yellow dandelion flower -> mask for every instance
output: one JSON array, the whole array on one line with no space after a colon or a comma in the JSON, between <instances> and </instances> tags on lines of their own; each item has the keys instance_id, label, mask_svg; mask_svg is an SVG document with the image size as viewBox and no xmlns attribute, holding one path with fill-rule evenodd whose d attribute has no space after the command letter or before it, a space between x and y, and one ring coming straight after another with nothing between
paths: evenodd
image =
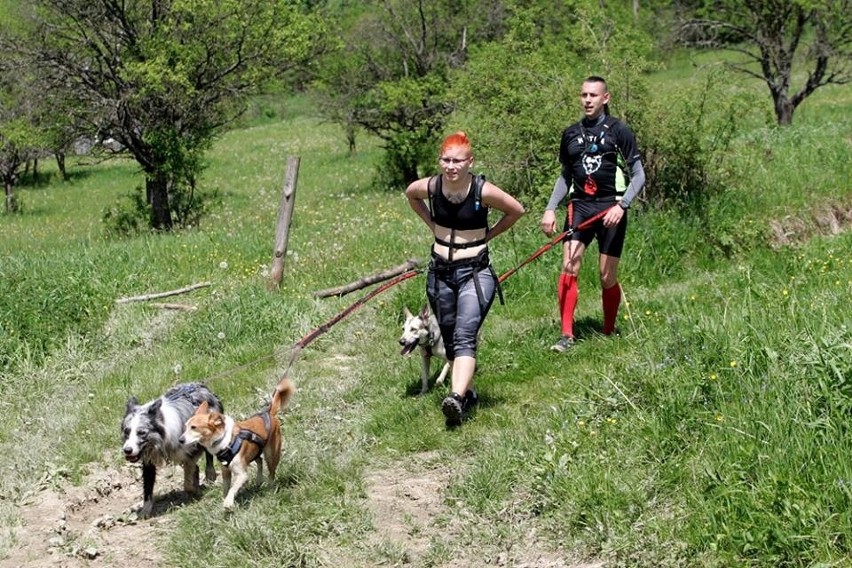
<instances>
[{"instance_id":1,"label":"yellow dandelion flower","mask_svg":"<svg viewBox=\"0 0 852 568\"><path fill-rule=\"evenodd\" d=\"M730 367L733 368L737 367L737 361L733 360L730 363Z\"/></svg>"},{"instance_id":2,"label":"yellow dandelion flower","mask_svg":"<svg viewBox=\"0 0 852 568\"><path fill-rule=\"evenodd\" d=\"M718 414L715 416L715 420L718 422L722 422L724 419L724 417L720 414Z\"/></svg>"},{"instance_id":3,"label":"yellow dandelion flower","mask_svg":"<svg viewBox=\"0 0 852 568\"><path fill-rule=\"evenodd\" d=\"M577 423L577 424L579 427L583 427L585 424L586 423L582 420L579 420Z\"/></svg>"},{"instance_id":4,"label":"yellow dandelion flower","mask_svg":"<svg viewBox=\"0 0 852 568\"><path fill-rule=\"evenodd\" d=\"M717 375L715 373L711 373L709 377L710 380L713 381L717 380Z\"/></svg>"},{"instance_id":5,"label":"yellow dandelion flower","mask_svg":"<svg viewBox=\"0 0 852 568\"><path fill-rule=\"evenodd\" d=\"M789 291L786 289L785 289L782 291L782 295L786 297L787 295L788 297Z\"/></svg>"}]
</instances>

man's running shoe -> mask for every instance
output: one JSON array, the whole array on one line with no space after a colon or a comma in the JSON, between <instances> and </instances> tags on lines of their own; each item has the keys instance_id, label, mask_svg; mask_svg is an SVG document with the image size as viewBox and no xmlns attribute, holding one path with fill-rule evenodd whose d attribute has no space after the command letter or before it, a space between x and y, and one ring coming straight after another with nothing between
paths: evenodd
<instances>
[{"instance_id":1,"label":"man's running shoe","mask_svg":"<svg viewBox=\"0 0 852 568\"><path fill-rule=\"evenodd\" d=\"M554 351L562 353L567 351L575 345L575 338L568 336L562 336L550 349Z\"/></svg>"}]
</instances>

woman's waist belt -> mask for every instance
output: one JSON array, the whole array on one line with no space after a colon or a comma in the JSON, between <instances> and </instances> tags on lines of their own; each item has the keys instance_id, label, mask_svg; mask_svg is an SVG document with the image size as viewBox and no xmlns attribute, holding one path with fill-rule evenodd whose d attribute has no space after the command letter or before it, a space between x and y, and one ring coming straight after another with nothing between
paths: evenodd
<instances>
[{"instance_id":1,"label":"woman's waist belt","mask_svg":"<svg viewBox=\"0 0 852 568\"><path fill-rule=\"evenodd\" d=\"M450 261L438 255L433 251L430 265L430 269L437 271L449 271L461 268L472 267L478 269L484 269L490 267L490 260L487 247L481 251L474 257Z\"/></svg>"},{"instance_id":2,"label":"woman's waist belt","mask_svg":"<svg viewBox=\"0 0 852 568\"><path fill-rule=\"evenodd\" d=\"M435 242L439 244L450 248L457 249L465 249L480 246L486 243L485 238L481 239L464 243L454 243L435 237Z\"/></svg>"}]
</instances>

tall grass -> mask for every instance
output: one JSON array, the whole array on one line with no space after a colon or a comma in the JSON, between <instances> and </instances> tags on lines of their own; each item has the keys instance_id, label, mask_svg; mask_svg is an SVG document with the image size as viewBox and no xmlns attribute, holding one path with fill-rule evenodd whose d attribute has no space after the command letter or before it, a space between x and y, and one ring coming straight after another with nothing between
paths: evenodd
<instances>
[{"instance_id":1,"label":"tall grass","mask_svg":"<svg viewBox=\"0 0 852 568\"><path fill-rule=\"evenodd\" d=\"M621 272L625 295L615 339L599 335L600 305L594 251L590 251L581 274L578 325L583 341L564 357L547 351L558 331L554 299L559 252L552 251L505 282L506 305L495 305L483 332L477 380L482 405L472 420L456 431L445 431L440 413L441 388L417 398L419 363L397 356L402 306L417 307L425 300L420 276L378 297L310 344L289 371L300 389L284 419L285 453L276 490L249 493L231 518L220 515L218 490L175 512L176 528L162 539L175 566L208 564L213 547L220 565L289 566L363 565L490 565L510 561L530 543L563 558L602 558L611 566L848 566L852 477L848 426L852 373L850 232L826 235L814 227L798 245L773 249L769 221L793 215L807 220L817 206L848 203L849 93L828 89L814 96L791 129L756 129L743 137L729 163L737 182L708 205L712 235L697 229L690 216L635 210ZM411 259L426 257L430 239L400 192L370 189L370 177L380 155L375 142L364 137L355 156L349 156L343 134L305 113L273 113L226 135L214 146L202 184L222 192L222 206L193 230L124 240L103 239L99 222L103 209L141 182L137 169L126 161L76 167L73 181L19 189L25 212L0 219L0 390L4 406L0 445L9 456L23 443L35 450L6 465L0 483L0 523L14 525L16 505L43 479L81 478L92 461L119 467L117 428L128 395L150 399L178 380L207 380L236 416L252 413L286 367L291 344L353 302L355 297L316 300L311 293ZM418 461L449 469L443 512L429 522L427 545L416 552L378 532L365 501L369 475ZM302 157L283 290L266 292L279 191L288 154ZM526 203L530 214L492 246L497 272L513 267L544 242L536 226L544 203ZM172 289L201 281L212 285L175 300L197 306L196 312L166 312L143 304L114 304L119 297Z\"/></svg>"}]
</instances>

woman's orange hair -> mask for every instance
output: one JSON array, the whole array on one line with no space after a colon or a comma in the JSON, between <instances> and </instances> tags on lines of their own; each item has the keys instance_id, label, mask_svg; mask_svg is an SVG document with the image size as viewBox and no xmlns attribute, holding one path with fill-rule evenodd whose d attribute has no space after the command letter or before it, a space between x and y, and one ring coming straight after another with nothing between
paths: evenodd
<instances>
[{"instance_id":1,"label":"woman's orange hair","mask_svg":"<svg viewBox=\"0 0 852 568\"><path fill-rule=\"evenodd\" d=\"M466 133L462 131L460 131L447 136L444 140L441 147L441 153L452 147L460 147L464 149L469 153L471 152L471 143Z\"/></svg>"}]
</instances>

